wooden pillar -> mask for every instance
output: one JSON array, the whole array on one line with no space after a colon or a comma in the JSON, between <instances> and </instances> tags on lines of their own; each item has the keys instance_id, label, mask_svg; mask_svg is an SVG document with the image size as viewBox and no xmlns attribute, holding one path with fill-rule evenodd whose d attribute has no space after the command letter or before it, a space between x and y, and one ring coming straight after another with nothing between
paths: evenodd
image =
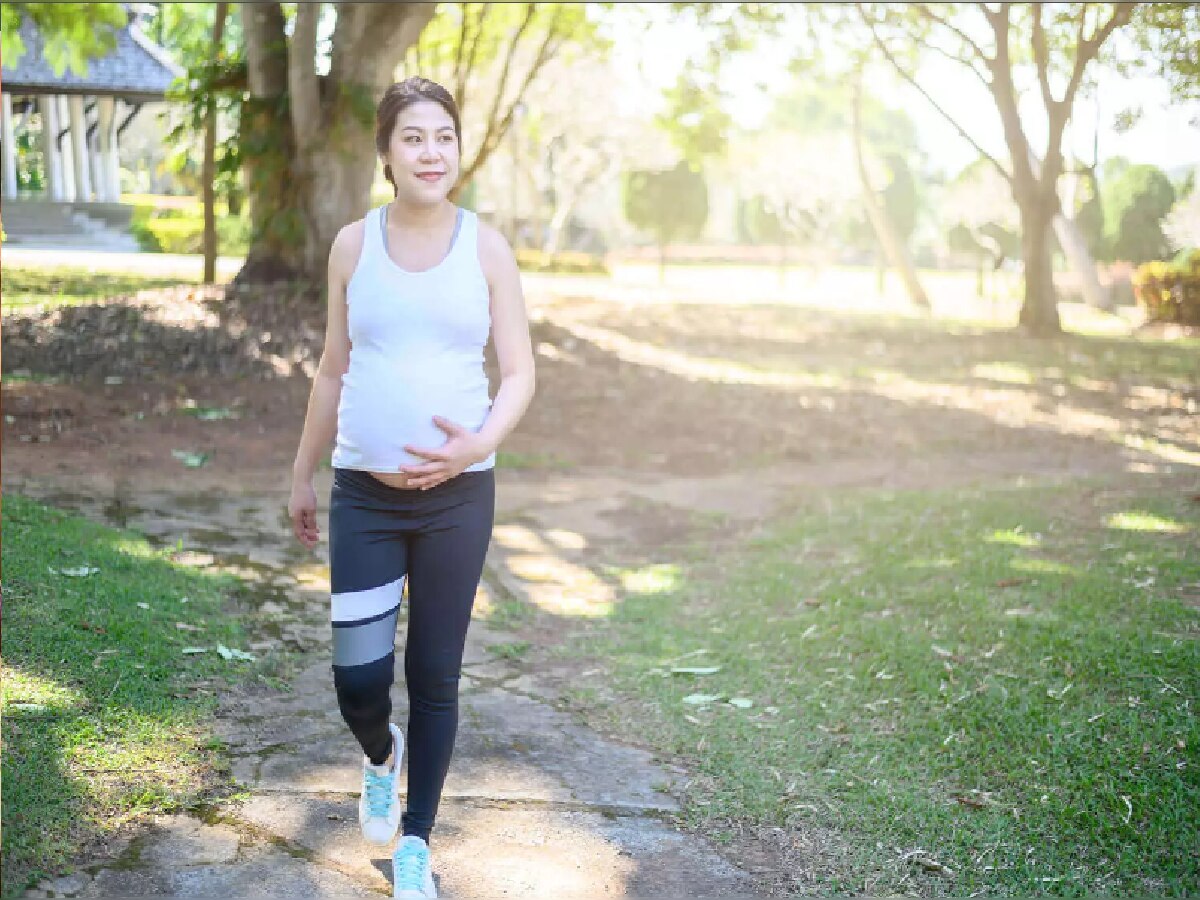
<instances>
[{"instance_id":1,"label":"wooden pillar","mask_svg":"<svg viewBox=\"0 0 1200 900\"><path fill-rule=\"evenodd\" d=\"M86 122L84 114L83 97L78 95L68 97L68 103L74 176L75 180L75 195L73 199L77 202L88 202L92 197L88 157L89 157L86 135Z\"/></svg>"},{"instance_id":2,"label":"wooden pillar","mask_svg":"<svg viewBox=\"0 0 1200 900\"><path fill-rule=\"evenodd\" d=\"M117 124L115 112L115 99L111 97L100 97L98 101L99 124L98 129L99 143L101 155L104 188L100 197L109 202L118 202L120 197L119 160L117 140Z\"/></svg>"},{"instance_id":3,"label":"wooden pillar","mask_svg":"<svg viewBox=\"0 0 1200 900\"><path fill-rule=\"evenodd\" d=\"M57 123L56 138L59 131L66 131L57 147L63 188L61 200L65 202L73 202L76 197L76 190L74 173L72 140L69 129L69 110L66 96L58 95L52 98L57 111Z\"/></svg>"},{"instance_id":4,"label":"wooden pillar","mask_svg":"<svg viewBox=\"0 0 1200 900\"><path fill-rule=\"evenodd\" d=\"M63 191L61 165L54 139L57 133L57 102L53 96L40 95L36 98L41 122L40 141L45 167L45 198L52 200L61 200Z\"/></svg>"}]
</instances>

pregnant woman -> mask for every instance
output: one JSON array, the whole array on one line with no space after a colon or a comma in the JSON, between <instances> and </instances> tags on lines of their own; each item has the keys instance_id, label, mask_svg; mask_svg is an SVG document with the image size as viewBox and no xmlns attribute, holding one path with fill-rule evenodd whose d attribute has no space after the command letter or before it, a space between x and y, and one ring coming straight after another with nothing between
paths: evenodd
<instances>
[{"instance_id":1,"label":"pregnant woman","mask_svg":"<svg viewBox=\"0 0 1200 900\"><path fill-rule=\"evenodd\" d=\"M466 635L493 523L495 450L522 417L534 393L534 363L518 268L511 247L499 233L447 198L460 172L461 132L457 105L443 86L415 76L388 88L376 112L376 147L396 197L340 230L331 249L328 271L328 313L324 350L313 385L294 467L288 511L297 538L309 549L319 542L313 476L326 447L335 442L329 513L333 682L342 716L363 749L359 824L367 841L387 846L404 825L393 856L394 897L436 897L428 845L457 733L459 680ZM409 606L404 668L409 704L407 738L390 719L397 617L406 583ZM489 332L494 344L501 379L493 401L482 363ZM404 750L408 751L407 807L401 816L398 775Z\"/></svg>"}]
</instances>

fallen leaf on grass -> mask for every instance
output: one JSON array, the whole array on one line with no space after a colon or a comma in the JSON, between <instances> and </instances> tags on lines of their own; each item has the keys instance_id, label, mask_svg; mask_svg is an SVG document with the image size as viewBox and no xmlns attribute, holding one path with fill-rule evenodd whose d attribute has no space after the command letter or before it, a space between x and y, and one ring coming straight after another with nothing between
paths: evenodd
<instances>
[{"instance_id":1,"label":"fallen leaf on grass","mask_svg":"<svg viewBox=\"0 0 1200 900\"><path fill-rule=\"evenodd\" d=\"M1011 578L998 581L995 584L996 587L1010 587L1019 585L1024 583L1029 579L1017 578Z\"/></svg>"},{"instance_id":2,"label":"fallen leaf on grass","mask_svg":"<svg viewBox=\"0 0 1200 900\"><path fill-rule=\"evenodd\" d=\"M56 569L51 566L48 570L50 573L69 577L87 577L99 573L100 569L97 567L84 566L64 569Z\"/></svg>"},{"instance_id":3,"label":"fallen leaf on grass","mask_svg":"<svg viewBox=\"0 0 1200 900\"><path fill-rule=\"evenodd\" d=\"M683 702L692 705L698 705L711 702L720 699L722 695L718 694L706 694L699 693L689 695L683 698Z\"/></svg>"},{"instance_id":4,"label":"fallen leaf on grass","mask_svg":"<svg viewBox=\"0 0 1200 900\"><path fill-rule=\"evenodd\" d=\"M978 809L982 809L987 808L989 804L985 801L981 800L977 798L959 795L952 795L951 799L971 808Z\"/></svg>"},{"instance_id":5,"label":"fallen leaf on grass","mask_svg":"<svg viewBox=\"0 0 1200 900\"><path fill-rule=\"evenodd\" d=\"M218 408L212 407L189 407L182 411L202 421L208 421L226 419L236 419L240 417L239 413L231 409L222 407Z\"/></svg>"},{"instance_id":6,"label":"fallen leaf on grass","mask_svg":"<svg viewBox=\"0 0 1200 900\"><path fill-rule=\"evenodd\" d=\"M202 629L196 626L178 621L175 626L179 630L195 632L201 631Z\"/></svg>"},{"instance_id":7,"label":"fallen leaf on grass","mask_svg":"<svg viewBox=\"0 0 1200 900\"><path fill-rule=\"evenodd\" d=\"M194 468L203 466L210 457L210 453L205 453L176 450L172 450L172 456L184 463L185 466Z\"/></svg>"},{"instance_id":8,"label":"fallen leaf on grass","mask_svg":"<svg viewBox=\"0 0 1200 900\"><path fill-rule=\"evenodd\" d=\"M144 610L149 610L150 608L149 604L144 602L139 602L135 604L140 608Z\"/></svg>"},{"instance_id":9,"label":"fallen leaf on grass","mask_svg":"<svg viewBox=\"0 0 1200 900\"><path fill-rule=\"evenodd\" d=\"M753 707L753 702L751 699L742 697L734 697L729 699L728 703L738 708L742 708L743 709Z\"/></svg>"},{"instance_id":10,"label":"fallen leaf on grass","mask_svg":"<svg viewBox=\"0 0 1200 900\"><path fill-rule=\"evenodd\" d=\"M693 667L681 666L683 667L673 667L670 671L674 673L703 675L712 674L720 671L721 666Z\"/></svg>"},{"instance_id":11,"label":"fallen leaf on grass","mask_svg":"<svg viewBox=\"0 0 1200 900\"><path fill-rule=\"evenodd\" d=\"M1035 611L1033 607L1029 606L1024 606L1024 607L1005 609L1005 616L1016 617L1024 617L1033 615Z\"/></svg>"},{"instance_id":12,"label":"fallen leaf on grass","mask_svg":"<svg viewBox=\"0 0 1200 900\"><path fill-rule=\"evenodd\" d=\"M181 653L186 654L196 654L203 653L207 652L207 648L203 647L186 647L181 649Z\"/></svg>"},{"instance_id":13,"label":"fallen leaf on grass","mask_svg":"<svg viewBox=\"0 0 1200 900\"><path fill-rule=\"evenodd\" d=\"M909 862L920 866L928 871L935 872L949 877L953 877L953 871L949 868L932 858L928 856L922 851L912 851L903 855L904 859Z\"/></svg>"},{"instance_id":14,"label":"fallen leaf on grass","mask_svg":"<svg viewBox=\"0 0 1200 900\"><path fill-rule=\"evenodd\" d=\"M240 650L228 648L222 644L218 644L217 649L218 653L226 660L234 659L251 660L256 659L253 655Z\"/></svg>"},{"instance_id":15,"label":"fallen leaf on grass","mask_svg":"<svg viewBox=\"0 0 1200 900\"><path fill-rule=\"evenodd\" d=\"M106 634L106 630L102 627L89 622L86 620L81 620L79 624L81 628L101 634Z\"/></svg>"}]
</instances>

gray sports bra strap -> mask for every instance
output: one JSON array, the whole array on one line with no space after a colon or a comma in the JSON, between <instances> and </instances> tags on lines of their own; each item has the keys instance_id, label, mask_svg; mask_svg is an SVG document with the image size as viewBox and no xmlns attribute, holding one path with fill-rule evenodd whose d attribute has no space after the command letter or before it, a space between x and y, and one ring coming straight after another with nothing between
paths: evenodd
<instances>
[{"instance_id":1,"label":"gray sports bra strap","mask_svg":"<svg viewBox=\"0 0 1200 900\"><path fill-rule=\"evenodd\" d=\"M464 217L464 212L463 208L459 207L456 214L456 219L447 256L453 251ZM381 225L381 233L385 254L388 253L387 224L387 218L388 206L386 203L381 209L381 214L379 217Z\"/></svg>"}]
</instances>

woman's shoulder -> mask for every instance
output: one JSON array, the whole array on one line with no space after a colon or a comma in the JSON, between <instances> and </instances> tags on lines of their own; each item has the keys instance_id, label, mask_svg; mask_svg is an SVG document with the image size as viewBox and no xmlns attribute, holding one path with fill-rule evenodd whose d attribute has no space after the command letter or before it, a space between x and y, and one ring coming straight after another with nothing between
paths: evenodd
<instances>
[{"instance_id":1,"label":"woman's shoulder","mask_svg":"<svg viewBox=\"0 0 1200 900\"><path fill-rule=\"evenodd\" d=\"M362 252L365 238L366 220L372 215L369 210L366 216L346 224L338 232L333 241L330 252L330 267L339 272L348 280L356 267Z\"/></svg>"},{"instance_id":2,"label":"woman's shoulder","mask_svg":"<svg viewBox=\"0 0 1200 900\"><path fill-rule=\"evenodd\" d=\"M477 225L479 258L485 272L490 278L492 274L502 270L515 261L515 255L506 237L496 228L475 215Z\"/></svg>"}]
</instances>

